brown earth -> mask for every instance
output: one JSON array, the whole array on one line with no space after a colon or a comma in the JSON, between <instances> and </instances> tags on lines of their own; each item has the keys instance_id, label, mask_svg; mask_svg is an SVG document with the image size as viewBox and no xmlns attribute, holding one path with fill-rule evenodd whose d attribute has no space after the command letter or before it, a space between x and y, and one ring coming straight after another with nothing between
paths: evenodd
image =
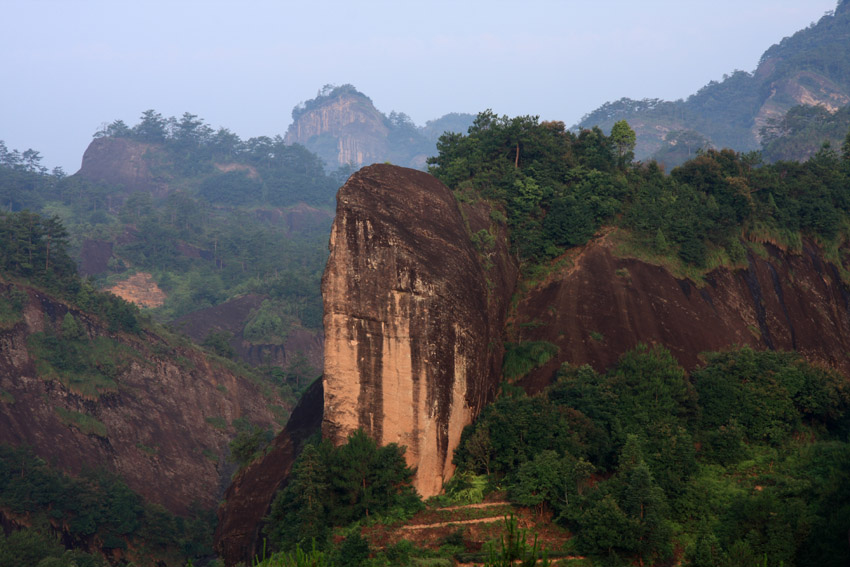
<instances>
[{"instance_id":1,"label":"brown earth","mask_svg":"<svg viewBox=\"0 0 850 567\"><path fill-rule=\"evenodd\" d=\"M257 384L214 363L190 346L177 345L147 331L137 335L110 332L102 321L34 289L25 289L29 298L21 320L0 330L0 388L5 394L0 402L0 443L31 446L35 453L62 471L75 475L87 467L103 467L120 475L135 492L175 513L183 514L195 503L206 508L215 507L234 469L225 462L229 440L236 434L231 421L243 417L263 427L274 427L274 415L270 407L280 403L273 393L264 393ZM52 327L58 333L65 314L71 312L89 338L108 337L124 350L126 361L116 366L112 386L95 392L40 376L28 337ZM103 427L88 428L68 419L68 415Z\"/></svg>"},{"instance_id":2,"label":"brown earth","mask_svg":"<svg viewBox=\"0 0 850 567\"><path fill-rule=\"evenodd\" d=\"M486 556L488 544L497 544L506 531L506 518L513 517L517 522L517 527L527 532L527 543L532 544L536 535L541 550L545 550L550 557L562 557L564 547L570 538L570 533L554 525L551 514L545 511L541 514L536 510L515 506L505 502L494 502L483 505L470 505L445 508L429 508L416 514L408 521L391 525L374 525L362 529L362 534L375 548L385 548L405 540L413 542L417 547L437 552L448 538L459 538L465 554L477 554L480 561L472 561L467 565L479 565Z\"/></svg>"},{"instance_id":3,"label":"brown earth","mask_svg":"<svg viewBox=\"0 0 850 567\"><path fill-rule=\"evenodd\" d=\"M163 305L167 296L159 287L153 279L152 274L145 272L139 272L124 280L119 282L106 290L123 299L144 308L155 308Z\"/></svg>"},{"instance_id":4,"label":"brown earth","mask_svg":"<svg viewBox=\"0 0 850 567\"><path fill-rule=\"evenodd\" d=\"M112 258L113 248L113 243L109 241L105 241L88 239L84 241L80 252L78 266L78 271L82 276L97 275L105 272L109 269L108 262Z\"/></svg>"},{"instance_id":5,"label":"brown earth","mask_svg":"<svg viewBox=\"0 0 850 567\"><path fill-rule=\"evenodd\" d=\"M259 174L254 166L244 164L234 163L215 163L214 165L217 170L224 173L236 171L242 171L247 172L247 177L254 179L259 178Z\"/></svg>"},{"instance_id":6,"label":"brown earth","mask_svg":"<svg viewBox=\"0 0 850 567\"><path fill-rule=\"evenodd\" d=\"M690 281L673 277L666 269L634 259L617 257L612 239L607 235L574 252L573 262L526 293L518 303L513 323L514 341L548 341L560 347L559 355L521 381L532 392L548 384L562 363L588 364L601 371L613 365L623 353L640 343L665 345L687 370L701 364L700 353L747 345L757 349L796 350L812 361L833 367L850 377L850 295L835 266L822 260L822 251L808 241L799 255L766 243L767 259L750 253L745 270L716 269L705 276L705 283L698 286Z\"/></svg>"},{"instance_id":7,"label":"brown earth","mask_svg":"<svg viewBox=\"0 0 850 567\"><path fill-rule=\"evenodd\" d=\"M407 463L417 471L413 486L425 497L437 494L455 469L450 460L463 430L494 397L499 383L505 308L512 293L515 272L507 257L506 238L497 238L489 272L482 267L485 260L473 246L453 193L435 178L420 171L386 165L374 165L359 170L339 191L336 217L330 238L330 254L322 285L325 310L324 405L323 437L342 444L354 430L361 428L381 444L397 443L406 447Z\"/></svg>"}]
</instances>

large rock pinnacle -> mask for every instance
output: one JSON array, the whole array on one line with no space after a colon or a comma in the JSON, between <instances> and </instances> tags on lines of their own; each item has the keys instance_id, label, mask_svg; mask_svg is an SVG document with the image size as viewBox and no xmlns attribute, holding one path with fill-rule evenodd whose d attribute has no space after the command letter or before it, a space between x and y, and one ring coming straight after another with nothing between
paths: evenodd
<instances>
[{"instance_id":1,"label":"large rock pinnacle","mask_svg":"<svg viewBox=\"0 0 850 567\"><path fill-rule=\"evenodd\" d=\"M323 436L341 444L358 427L382 444L397 443L407 447L407 463L416 469L415 487L424 498L438 493L453 471L452 456L463 430L495 395L499 379L505 306L512 291L514 277L503 249L489 253L497 259L486 263L469 238L464 218L450 190L432 176L419 171L386 165L373 165L353 175L339 192L337 214L330 239L330 256L323 279L325 343ZM483 216L470 208L467 217Z\"/></svg>"}]
</instances>

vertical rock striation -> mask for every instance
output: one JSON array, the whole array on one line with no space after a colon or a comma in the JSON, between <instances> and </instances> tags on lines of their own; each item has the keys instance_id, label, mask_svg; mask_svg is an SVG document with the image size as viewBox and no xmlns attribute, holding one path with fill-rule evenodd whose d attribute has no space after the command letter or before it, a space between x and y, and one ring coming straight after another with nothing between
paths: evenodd
<instances>
[{"instance_id":1,"label":"vertical rock striation","mask_svg":"<svg viewBox=\"0 0 850 567\"><path fill-rule=\"evenodd\" d=\"M449 189L426 173L388 165L373 165L354 174L338 194L338 207L330 241L330 255L322 284L324 302L325 350L323 435L338 444L359 427L383 445L394 442L407 447L407 463L416 469L415 486L424 497L436 494L453 471L452 456L463 429L495 395L499 381L505 308L515 280L502 237L497 239L489 261L473 246L466 228L483 217L474 208L466 211L466 221Z\"/></svg>"}]
</instances>

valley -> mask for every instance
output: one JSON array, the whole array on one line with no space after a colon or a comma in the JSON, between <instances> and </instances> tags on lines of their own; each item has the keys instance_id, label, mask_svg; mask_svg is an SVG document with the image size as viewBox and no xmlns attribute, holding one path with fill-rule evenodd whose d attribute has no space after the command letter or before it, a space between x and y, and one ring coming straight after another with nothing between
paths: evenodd
<instances>
[{"instance_id":1,"label":"valley","mask_svg":"<svg viewBox=\"0 0 850 567\"><path fill-rule=\"evenodd\" d=\"M328 85L294 109L286 134L244 139L189 112L171 118L147 109L136 124L102 123L73 175L41 167L39 152L0 149L0 566L79 567L231 567L533 565L843 566L848 563L850 432L850 85L846 59L850 4L842 0L834 11L766 50L754 72L736 71L680 101L620 99L589 113L576 126L532 116L451 113L417 126L403 111L386 114L352 84Z\"/></svg>"}]
</instances>

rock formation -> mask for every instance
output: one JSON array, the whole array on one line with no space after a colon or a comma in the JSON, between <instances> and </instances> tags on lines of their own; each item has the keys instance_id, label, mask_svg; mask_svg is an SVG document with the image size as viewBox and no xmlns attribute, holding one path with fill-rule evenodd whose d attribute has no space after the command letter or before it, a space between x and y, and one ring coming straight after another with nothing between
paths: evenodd
<instances>
[{"instance_id":1,"label":"rock formation","mask_svg":"<svg viewBox=\"0 0 850 567\"><path fill-rule=\"evenodd\" d=\"M194 348L166 344L165 340L148 332L137 335L110 331L102 321L32 288L26 290L27 301L19 320L0 326L0 429L0 443L31 446L35 453L65 473L77 474L86 467L101 467L119 474L130 487L145 498L181 515L196 504L208 509L215 506L234 468L225 463L229 440L236 434L231 422L242 417L264 427L273 427L275 396L268 398L257 384L210 361ZM87 391L45 375L33 350L32 335L50 329L57 334L67 313L71 313L89 339L108 339L112 349L123 354L120 364L102 357L97 364L111 364L111 386ZM10 285L0 282L0 293L6 294Z\"/></svg>"},{"instance_id":2,"label":"rock formation","mask_svg":"<svg viewBox=\"0 0 850 567\"><path fill-rule=\"evenodd\" d=\"M385 159L388 153L387 140L389 129L385 122L385 118L373 105L369 98L352 89L322 99L322 104L312 106L296 117L288 129L284 139L287 144L301 144L317 154L332 167L354 164L358 166Z\"/></svg>"},{"instance_id":3,"label":"rock formation","mask_svg":"<svg viewBox=\"0 0 850 567\"><path fill-rule=\"evenodd\" d=\"M746 269L718 268L707 275L699 286L688 280L678 280L663 268L634 259L616 257L611 239L605 235L574 251L571 264L528 291L518 303L514 321L515 340L546 340L560 348L559 355L524 379L525 388L534 392L549 384L561 363L588 364L601 371L614 364L621 354L640 343L665 345L688 370L700 364L700 353L747 345L757 349L796 350L810 360L834 367L850 377L850 294L836 267L823 260L822 252L810 242L806 242L801 253L786 252L767 242L768 257L749 255Z\"/></svg>"},{"instance_id":4,"label":"rock formation","mask_svg":"<svg viewBox=\"0 0 850 567\"><path fill-rule=\"evenodd\" d=\"M84 153L81 168L75 175L88 181L121 188L121 191L114 191L109 195L116 198L116 203L110 203L110 208L117 209L125 196L135 192L146 192L157 197L164 197L169 191L167 180L157 176L152 171L151 164L163 159L163 152L159 146L122 138L103 137L93 140Z\"/></svg>"},{"instance_id":5,"label":"rock formation","mask_svg":"<svg viewBox=\"0 0 850 567\"><path fill-rule=\"evenodd\" d=\"M504 238L499 238L489 272L483 268L483 258L472 242L452 192L429 174L393 166L375 164L353 175L338 194L338 208L330 239L330 255L322 284L324 304L325 354L323 436L339 444L360 427L381 444L396 443L407 447L406 459L416 469L415 486L424 498L438 493L453 471L452 455L463 429L496 394L503 348L502 337L505 308L514 286Z\"/></svg>"},{"instance_id":6,"label":"rock formation","mask_svg":"<svg viewBox=\"0 0 850 567\"><path fill-rule=\"evenodd\" d=\"M425 173L389 165L373 165L353 175L339 193L327 267L323 279L325 347L322 435L338 443L360 427L379 442L405 444L408 463L417 469L415 487L425 497L436 494L452 472L451 458L462 430L493 397L500 379L505 334L512 341L549 341L560 348L553 359L524 378L520 384L531 393L549 385L562 363L589 364L602 371L639 343L664 344L688 370L700 364L700 352L750 345L759 349L798 350L809 359L850 373L850 291L840 278L838 268L823 260L823 253L809 241L798 254L764 242L765 255L750 254L745 269L716 268L699 283L677 279L664 268L617 255L614 233L608 232L568 252L563 267L523 290L509 310L509 303L516 286L517 272L509 254L505 226L494 224L487 203L459 204L445 186ZM299 410L301 416L276 442L276 452L238 477L220 514L217 548L229 565L249 559L256 550L261 519L267 514L277 488L282 486L309 423L318 423L321 406L315 399ZM494 237L492 246L470 239L484 229Z\"/></svg>"},{"instance_id":7,"label":"rock formation","mask_svg":"<svg viewBox=\"0 0 850 567\"><path fill-rule=\"evenodd\" d=\"M292 111L293 120L284 138L286 144L300 144L320 156L330 168L353 165L357 167L387 161L406 166L424 169L427 157L436 153L435 142L444 131L465 132L472 123L474 115L453 113L427 123L425 127L417 127L405 114L392 112L387 116L375 108L370 98L359 92L351 84L335 87L328 85L313 99L299 105Z\"/></svg>"}]
</instances>

